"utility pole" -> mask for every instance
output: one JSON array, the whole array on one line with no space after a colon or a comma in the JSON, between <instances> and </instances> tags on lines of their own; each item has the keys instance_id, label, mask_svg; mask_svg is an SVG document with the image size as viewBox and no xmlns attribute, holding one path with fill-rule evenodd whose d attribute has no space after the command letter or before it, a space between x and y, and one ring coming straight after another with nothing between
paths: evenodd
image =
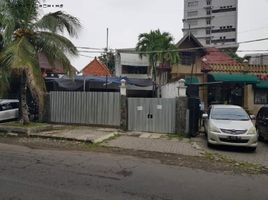
<instances>
[{"instance_id":1,"label":"utility pole","mask_svg":"<svg viewBox=\"0 0 268 200\"><path fill-rule=\"evenodd\" d=\"M106 36L106 66L108 67L109 60L108 55L109 40L109 28L107 28L106 31L107 35Z\"/></svg>"},{"instance_id":2,"label":"utility pole","mask_svg":"<svg viewBox=\"0 0 268 200\"><path fill-rule=\"evenodd\" d=\"M107 31L106 44L106 52L108 52L108 48L109 40L109 28L107 28L107 30L105 31Z\"/></svg>"}]
</instances>

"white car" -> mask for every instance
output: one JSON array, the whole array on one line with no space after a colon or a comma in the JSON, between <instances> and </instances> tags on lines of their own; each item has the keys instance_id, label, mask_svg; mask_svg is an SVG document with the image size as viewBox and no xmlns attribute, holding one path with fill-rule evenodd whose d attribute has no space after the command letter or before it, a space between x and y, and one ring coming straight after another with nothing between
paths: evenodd
<instances>
[{"instance_id":1,"label":"white car","mask_svg":"<svg viewBox=\"0 0 268 200\"><path fill-rule=\"evenodd\" d=\"M0 99L0 122L3 121L17 119L19 116L19 101L15 99L14 100L10 99Z\"/></svg>"},{"instance_id":2,"label":"white car","mask_svg":"<svg viewBox=\"0 0 268 200\"><path fill-rule=\"evenodd\" d=\"M257 133L255 128L251 120L255 116L249 116L244 109L239 106L229 105L212 105L209 109L207 114L203 114L204 123L208 146L217 145L243 146L248 147L253 151L255 151L257 146Z\"/></svg>"}]
</instances>

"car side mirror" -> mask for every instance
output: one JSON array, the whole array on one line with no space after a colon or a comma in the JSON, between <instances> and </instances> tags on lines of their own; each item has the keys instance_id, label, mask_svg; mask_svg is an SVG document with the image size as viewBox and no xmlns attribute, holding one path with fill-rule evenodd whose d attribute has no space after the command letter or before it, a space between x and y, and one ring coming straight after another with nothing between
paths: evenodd
<instances>
[{"instance_id":1,"label":"car side mirror","mask_svg":"<svg viewBox=\"0 0 268 200\"><path fill-rule=\"evenodd\" d=\"M202 119L208 119L208 114L204 113L206 114L202 114Z\"/></svg>"},{"instance_id":2,"label":"car side mirror","mask_svg":"<svg viewBox=\"0 0 268 200\"><path fill-rule=\"evenodd\" d=\"M256 120L256 119L255 115L250 115L250 119L252 120Z\"/></svg>"}]
</instances>

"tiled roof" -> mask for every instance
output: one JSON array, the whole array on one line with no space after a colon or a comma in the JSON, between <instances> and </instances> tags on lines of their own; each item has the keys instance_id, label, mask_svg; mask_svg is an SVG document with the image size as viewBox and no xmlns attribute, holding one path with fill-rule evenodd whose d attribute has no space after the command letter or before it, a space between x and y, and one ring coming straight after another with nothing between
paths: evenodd
<instances>
[{"instance_id":1,"label":"tiled roof","mask_svg":"<svg viewBox=\"0 0 268 200\"><path fill-rule=\"evenodd\" d=\"M225 53L220 50L220 49L211 47L213 48L207 48L207 54L201 58L202 62L202 71L206 71L225 72L242 72L247 69L244 69L244 65L238 62L234 59Z\"/></svg>"},{"instance_id":2,"label":"tiled roof","mask_svg":"<svg viewBox=\"0 0 268 200\"><path fill-rule=\"evenodd\" d=\"M90 75L97 76L111 76L111 72L110 71L105 64L104 64L95 57L89 64L84 67L81 71L85 77L86 76Z\"/></svg>"},{"instance_id":3,"label":"tiled roof","mask_svg":"<svg viewBox=\"0 0 268 200\"><path fill-rule=\"evenodd\" d=\"M268 65L252 65L234 64L210 64L208 68L204 68L203 66L203 70L206 69L209 71L214 72L223 72L234 73L234 72L241 73L239 72L252 73L257 74L264 73L268 73Z\"/></svg>"},{"instance_id":4,"label":"tiled roof","mask_svg":"<svg viewBox=\"0 0 268 200\"><path fill-rule=\"evenodd\" d=\"M202 60L206 59L206 64L226 64L235 65L239 64L238 62L228 55L223 52L219 49L215 48L207 48L207 53L202 59Z\"/></svg>"},{"instance_id":5,"label":"tiled roof","mask_svg":"<svg viewBox=\"0 0 268 200\"><path fill-rule=\"evenodd\" d=\"M38 54L39 65L41 69L51 73L65 74L65 72L64 68L61 63L55 62L55 66L51 66L47 58L44 54L40 53L41 54ZM77 70L73 67L74 72L77 72Z\"/></svg>"}]
</instances>

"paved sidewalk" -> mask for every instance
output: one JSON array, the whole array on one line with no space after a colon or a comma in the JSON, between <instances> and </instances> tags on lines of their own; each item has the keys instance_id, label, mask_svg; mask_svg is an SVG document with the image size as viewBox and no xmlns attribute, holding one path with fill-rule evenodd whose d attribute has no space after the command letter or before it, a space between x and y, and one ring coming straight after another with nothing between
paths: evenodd
<instances>
[{"instance_id":1,"label":"paved sidewalk","mask_svg":"<svg viewBox=\"0 0 268 200\"><path fill-rule=\"evenodd\" d=\"M75 128L62 130L51 131L36 133L30 133L28 134L29 136L38 137L48 138L63 139L79 141L85 142L98 143L102 142L118 134L118 130L117 129L105 128L85 127L79 127Z\"/></svg>"},{"instance_id":2,"label":"paved sidewalk","mask_svg":"<svg viewBox=\"0 0 268 200\"><path fill-rule=\"evenodd\" d=\"M140 134L142 135L138 136L123 135L113 140L108 141L103 144L105 146L123 148L127 149L140 150L157 152L166 153L170 153L186 155L191 156L202 156L203 151L198 146L196 143L191 143L189 139L178 139L160 138L161 134L147 134L147 137L145 136L146 134Z\"/></svg>"}]
</instances>

